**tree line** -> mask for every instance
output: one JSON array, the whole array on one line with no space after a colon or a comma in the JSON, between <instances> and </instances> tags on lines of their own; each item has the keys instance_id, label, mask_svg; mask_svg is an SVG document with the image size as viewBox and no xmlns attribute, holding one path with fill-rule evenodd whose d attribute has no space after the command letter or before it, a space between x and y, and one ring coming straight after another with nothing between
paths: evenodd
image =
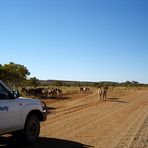
<instances>
[{"instance_id":1,"label":"tree line","mask_svg":"<svg viewBox=\"0 0 148 148\"><path fill-rule=\"evenodd\" d=\"M24 65L18 64L11 62L8 64L0 64L0 80L1 80L8 84L11 88L15 88L27 86L32 86L36 87L40 85L41 86L59 86L74 86L78 87L85 86L92 86L97 87L101 85L115 86L148 86L148 84L140 84L139 82L135 81L128 81L120 83L116 82L100 81L102 82L93 82L75 81L68 81L56 80L52 80L42 81L38 79L35 77L28 78L28 77L30 74L29 70Z\"/></svg>"}]
</instances>

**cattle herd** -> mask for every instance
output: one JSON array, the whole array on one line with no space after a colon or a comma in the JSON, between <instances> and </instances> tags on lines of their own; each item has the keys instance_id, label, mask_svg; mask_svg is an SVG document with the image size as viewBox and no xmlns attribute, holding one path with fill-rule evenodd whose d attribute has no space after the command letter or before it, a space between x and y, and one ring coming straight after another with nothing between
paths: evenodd
<instances>
[{"instance_id":1,"label":"cattle herd","mask_svg":"<svg viewBox=\"0 0 148 148\"><path fill-rule=\"evenodd\" d=\"M28 96L32 96L45 98L56 97L60 97L62 93L62 90L58 88L52 88L54 87L50 88L24 88L26 87L22 88L22 91L21 91L23 95Z\"/></svg>"},{"instance_id":2,"label":"cattle herd","mask_svg":"<svg viewBox=\"0 0 148 148\"><path fill-rule=\"evenodd\" d=\"M56 98L61 97L62 93L62 90L61 89L52 87L53 88L35 88L23 87L21 91L22 95L27 96L33 96L43 98ZM90 88L88 87L80 87L79 90L80 93L90 93Z\"/></svg>"}]
</instances>

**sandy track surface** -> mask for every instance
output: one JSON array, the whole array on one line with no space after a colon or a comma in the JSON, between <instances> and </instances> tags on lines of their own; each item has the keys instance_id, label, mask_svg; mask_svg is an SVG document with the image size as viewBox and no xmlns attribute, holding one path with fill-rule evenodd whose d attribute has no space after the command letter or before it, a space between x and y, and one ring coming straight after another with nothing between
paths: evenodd
<instances>
[{"instance_id":1,"label":"sandy track surface","mask_svg":"<svg viewBox=\"0 0 148 148\"><path fill-rule=\"evenodd\" d=\"M50 113L46 122L42 123L41 127L41 132L39 141L33 145L29 146L20 146L22 147L31 148L29 147L37 148L41 147L48 148L48 147L55 148L88 148L92 147L97 148L148 148L148 91L140 91L138 92L134 92L133 94L125 96L113 98L112 99L110 95L108 100L103 102L99 101L97 94L98 93L94 93L84 97L80 98L63 100L54 102L50 104L51 113ZM13 146L14 142L9 142L3 137L3 145L5 142L5 146L0 146L0 147Z\"/></svg>"}]
</instances>

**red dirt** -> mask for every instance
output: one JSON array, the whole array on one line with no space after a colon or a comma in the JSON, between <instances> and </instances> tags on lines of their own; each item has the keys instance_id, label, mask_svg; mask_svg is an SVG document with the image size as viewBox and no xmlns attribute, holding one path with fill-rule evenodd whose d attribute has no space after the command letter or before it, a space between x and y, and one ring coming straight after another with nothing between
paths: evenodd
<instances>
[{"instance_id":1,"label":"red dirt","mask_svg":"<svg viewBox=\"0 0 148 148\"><path fill-rule=\"evenodd\" d=\"M148 91L137 90L131 93L125 94L118 94L113 96L109 93L107 101L99 101L99 99L96 92L89 94L74 94L68 95L60 99L53 100L55 99L46 100L46 102L50 108L50 113L47 121L41 124L41 132L39 141L33 145L29 146L22 146L28 148L40 148L38 147L47 148L49 147L54 148L87 148L91 147L100 148L148 148Z\"/></svg>"}]
</instances>

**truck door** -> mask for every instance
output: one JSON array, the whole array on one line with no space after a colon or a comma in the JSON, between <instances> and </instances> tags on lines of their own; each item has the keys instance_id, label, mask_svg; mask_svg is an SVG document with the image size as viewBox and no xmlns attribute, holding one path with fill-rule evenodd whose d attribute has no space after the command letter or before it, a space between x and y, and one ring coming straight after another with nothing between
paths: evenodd
<instances>
[{"instance_id":1,"label":"truck door","mask_svg":"<svg viewBox=\"0 0 148 148\"><path fill-rule=\"evenodd\" d=\"M0 133L6 132L11 130L16 129L19 127L20 121L20 105L18 101L14 97L12 93L8 90L0 83Z\"/></svg>"}]
</instances>

